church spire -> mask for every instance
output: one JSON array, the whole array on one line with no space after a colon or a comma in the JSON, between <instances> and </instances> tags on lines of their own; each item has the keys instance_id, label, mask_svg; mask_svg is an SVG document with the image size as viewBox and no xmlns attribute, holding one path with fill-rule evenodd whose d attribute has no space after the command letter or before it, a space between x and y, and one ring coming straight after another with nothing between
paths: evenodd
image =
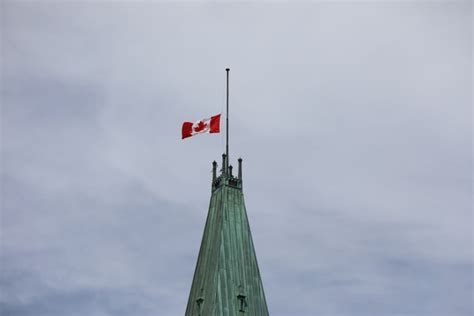
<instances>
[{"instance_id":1,"label":"church spire","mask_svg":"<svg viewBox=\"0 0 474 316\"><path fill-rule=\"evenodd\" d=\"M244 200L242 188L242 159L238 159L238 177L234 177L231 173L223 171L218 177L213 177L217 164L213 162L213 170L212 193L208 213L186 311L185 316L268 316L268 310L247 215ZM225 153L223 155L223 167L228 163Z\"/></svg>"}]
</instances>

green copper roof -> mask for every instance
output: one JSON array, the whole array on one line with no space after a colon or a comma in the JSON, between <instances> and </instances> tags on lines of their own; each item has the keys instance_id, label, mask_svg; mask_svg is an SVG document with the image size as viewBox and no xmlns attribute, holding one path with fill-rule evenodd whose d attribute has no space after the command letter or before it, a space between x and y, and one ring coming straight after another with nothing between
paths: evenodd
<instances>
[{"instance_id":1,"label":"green copper roof","mask_svg":"<svg viewBox=\"0 0 474 316\"><path fill-rule=\"evenodd\" d=\"M220 316L247 315L264 316L268 315L268 311L246 211L242 189L241 160L239 159L239 177L232 176L232 168L230 167L223 171L221 175L216 178L216 163L213 164L213 175L212 192L208 214L185 316ZM227 166L224 161L223 166Z\"/></svg>"}]
</instances>

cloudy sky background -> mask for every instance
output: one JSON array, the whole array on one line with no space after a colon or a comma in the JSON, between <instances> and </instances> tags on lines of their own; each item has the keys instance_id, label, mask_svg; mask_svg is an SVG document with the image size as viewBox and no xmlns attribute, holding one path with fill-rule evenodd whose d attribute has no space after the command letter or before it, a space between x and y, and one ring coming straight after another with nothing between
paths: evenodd
<instances>
[{"instance_id":1,"label":"cloudy sky background","mask_svg":"<svg viewBox=\"0 0 474 316\"><path fill-rule=\"evenodd\" d=\"M2 146L1 186L1 313L6 316L184 315L210 197L211 161L219 160L224 148L224 135L201 135L181 142L180 129L183 120L196 120L224 110L226 66L231 67L231 160L243 157L246 204L271 315L384 316L472 316L473 277L472 150L472 1L445 1L269 3L172 3L117 1L1 1Z\"/></svg>"}]
</instances>

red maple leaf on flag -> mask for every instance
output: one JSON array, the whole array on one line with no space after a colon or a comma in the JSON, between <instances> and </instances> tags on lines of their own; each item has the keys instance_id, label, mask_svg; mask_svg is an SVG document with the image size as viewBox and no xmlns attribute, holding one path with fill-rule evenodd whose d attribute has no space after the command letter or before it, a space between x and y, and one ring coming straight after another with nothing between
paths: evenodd
<instances>
[{"instance_id":1,"label":"red maple leaf on flag","mask_svg":"<svg viewBox=\"0 0 474 316\"><path fill-rule=\"evenodd\" d=\"M200 121L194 129L195 132L199 132L205 129L207 125L208 124L206 124L202 121Z\"/></svg>"}]
</instances>

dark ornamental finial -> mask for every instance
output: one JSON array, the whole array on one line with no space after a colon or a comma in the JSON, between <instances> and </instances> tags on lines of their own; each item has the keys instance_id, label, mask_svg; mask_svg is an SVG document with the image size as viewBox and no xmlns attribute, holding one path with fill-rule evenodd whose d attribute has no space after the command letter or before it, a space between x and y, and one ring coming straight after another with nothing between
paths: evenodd
<instances>
[{"instance_id":1,"label":"dark ornamental finial","mask_svg":"<svg viewBox=\"0 0 474 316\"><path fill-rule=\"evenodd\" d=\"M222 174L226 174L226 154L224 154L226 153L222 154L222 169L221 167Z\"/></svg>"},{"instance_id":2,"label":"dark ornamental finial","mask_svg":"<svg viewBox=\"0 0 474 316\"><path fill-rule=\"evenodd\" d=\"M242 158L239 158L238 161L238 179L242 180Z\"/></svg>"},{"instance_id":3,"label":"dark ornamental finial","mask_svg":"<svg viewBox=\"0 0 474 316\"><path fill-rule=\"evenodd\" d=\"M212 171L212 183L214 183L216 179L216 178L217 162L215 161L213 161L212 166L213 166Z\"/></svg>"}]
</instances>

